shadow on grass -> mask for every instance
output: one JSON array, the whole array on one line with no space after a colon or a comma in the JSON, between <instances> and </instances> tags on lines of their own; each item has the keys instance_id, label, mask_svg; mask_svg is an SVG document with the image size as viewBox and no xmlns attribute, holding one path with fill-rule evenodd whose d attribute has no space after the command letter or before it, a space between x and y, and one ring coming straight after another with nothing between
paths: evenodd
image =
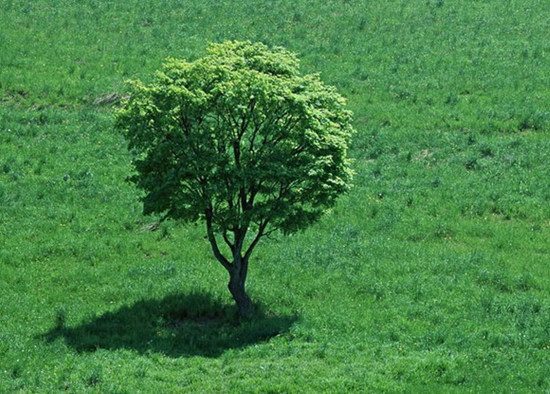
<instances>
[{"instance_id":1,"label":"shadow on grass","mask_svg":"<svg viewBox=\"0 0 550 394\"><path fill-rule=\"evenodd\" d=\"M266 314L260 309L252 319L240 322L236 315L234 307L226 305L208 295L202 294L179 295L175 293L160 300L147 300L138 302L130 306L125 306L115 311L106 313L74 327L66 327L64 316L58 314L55 328L41 336L50 343L58 338L63 338L68 345L80 352L92 352L98 349L126 349L135 350L141 353L156 352L172 357L191 356L197 355L209 357L215 357L230 349L241 348L264 341L288 331L292 324L297 320L296 316L274 316Z\"/></svg>"}]
</instances>

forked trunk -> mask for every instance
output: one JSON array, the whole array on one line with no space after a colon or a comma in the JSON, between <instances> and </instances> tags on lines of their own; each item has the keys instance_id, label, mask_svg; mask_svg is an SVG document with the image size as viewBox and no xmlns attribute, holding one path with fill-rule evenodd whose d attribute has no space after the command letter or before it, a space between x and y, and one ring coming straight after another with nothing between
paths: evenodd
<instances>
[{"instance_id":1,"label":"forked trunk","mask_svg":"<svg viewBox=\"0 0 550 394\"><path fill-rule=\"evenodd\" d=\"M246 274L242 275L242 271L235 269L230 271L230 279L228 287L237 306L239 315L244 318L250 318L254 313L254 306L250 298L245 290L245 286Z\"/></svg>"},{"instance_id":2,"label":"forked trunk","mask_svg":"<svg viewBox=\"0 0 550 394\"><path fill-rule=\"evenodd\" d=\"M212 209L211 207L205 211L208 238L215 256L229 274L230 278L228 288L237 306L239 315L244 318L251 318L255 311L254 305L245 290L245 285L248 268L248 261L251 253L260 238L263 234L263 231L268 222L266 221L260 226L260 230L244 255L242 255L242 250L244 239L246 234L246 230L234 231L234 240L232 243L224 232L224 240L232 251L233 261L231 262L223 255L219 249L212 225Z\"/></svg>"}]
</instances>

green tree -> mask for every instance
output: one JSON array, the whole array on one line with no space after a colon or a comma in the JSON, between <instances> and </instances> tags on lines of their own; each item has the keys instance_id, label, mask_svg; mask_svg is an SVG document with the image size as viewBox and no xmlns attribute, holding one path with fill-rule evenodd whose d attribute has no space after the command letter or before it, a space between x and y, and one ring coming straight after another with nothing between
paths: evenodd
<instances>
[{"instance_id":1,"label":"green tree","mask_svg":"<svg viewBox=\"0 0 550 394\"><path fill-rule=\"evenodd\" d=\"M143 200L145 214L158 213L167 218L191 222L204 221L214 256L229 273L229 289L242 316L252 315L254 308L245 288L250 256L261 238L276 230L291 233L309 226L334 204L338 196L349 189L352 175L346 153L352 131L350 111L345 109L345 101L334 88L323 84L317 74L301 75L295 55L280 47L270 48L260 43L240 42L210 44L204 57L192 62L169 59L150 84L132 82L129 97L117 115L117 127L124 132L134 156L135 175L130 179L145 192Z\"/></svg>"}]
</instances>

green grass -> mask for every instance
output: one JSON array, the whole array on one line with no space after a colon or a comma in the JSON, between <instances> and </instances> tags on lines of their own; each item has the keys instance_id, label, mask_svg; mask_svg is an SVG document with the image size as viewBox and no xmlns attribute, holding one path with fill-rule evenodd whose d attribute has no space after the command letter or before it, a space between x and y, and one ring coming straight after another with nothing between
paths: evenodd
<instances>
[{"instance_id":1,"label":"green grass","mask_svg":"<svg viewBox=\"0 0 550 394\"><path fill-rule=\"evenodd\" d=\"M550 104L546 4L537 0L439 1L208 1L6 1L0 7L0 392L311 392L378 391L435 392L550 392L550 374L550 203ZM305 232L288 237L276 235L262 242L252 261L248 288L262 310L254 321L238 325L226 284L225 272L212 257L202 226L186 226L142 216L137 193L125 180L131 170L124 140L112 130L112 107L93 102L114 92L123 92L125 78L147 79L167 56L195 58L203 54L207 42L229 39L258 40L298 52L305 72L321 72L323 80L338 87L355 113L357 133L352 149L356 174L355 188L320 223Z\"/></svg>"}]
</instances>

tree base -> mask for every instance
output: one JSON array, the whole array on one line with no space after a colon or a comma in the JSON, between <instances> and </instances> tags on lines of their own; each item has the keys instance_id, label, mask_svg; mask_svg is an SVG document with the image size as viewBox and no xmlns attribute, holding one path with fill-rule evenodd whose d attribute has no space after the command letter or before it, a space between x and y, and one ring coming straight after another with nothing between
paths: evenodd
<instances>
[{"instance_id":1,"label":"tree base","mask_svg":"<svg viewBox=\"0 0 550 394\"><path fill-rule=\"evenodd\" d=\"M239 316L243 318L247 319L253 316L255 312L255 307L250 298L246 292L244 288L244 284L239 281L235 281L231 280L228 287L236 304Z\"/></svg>"}]
</instances>

